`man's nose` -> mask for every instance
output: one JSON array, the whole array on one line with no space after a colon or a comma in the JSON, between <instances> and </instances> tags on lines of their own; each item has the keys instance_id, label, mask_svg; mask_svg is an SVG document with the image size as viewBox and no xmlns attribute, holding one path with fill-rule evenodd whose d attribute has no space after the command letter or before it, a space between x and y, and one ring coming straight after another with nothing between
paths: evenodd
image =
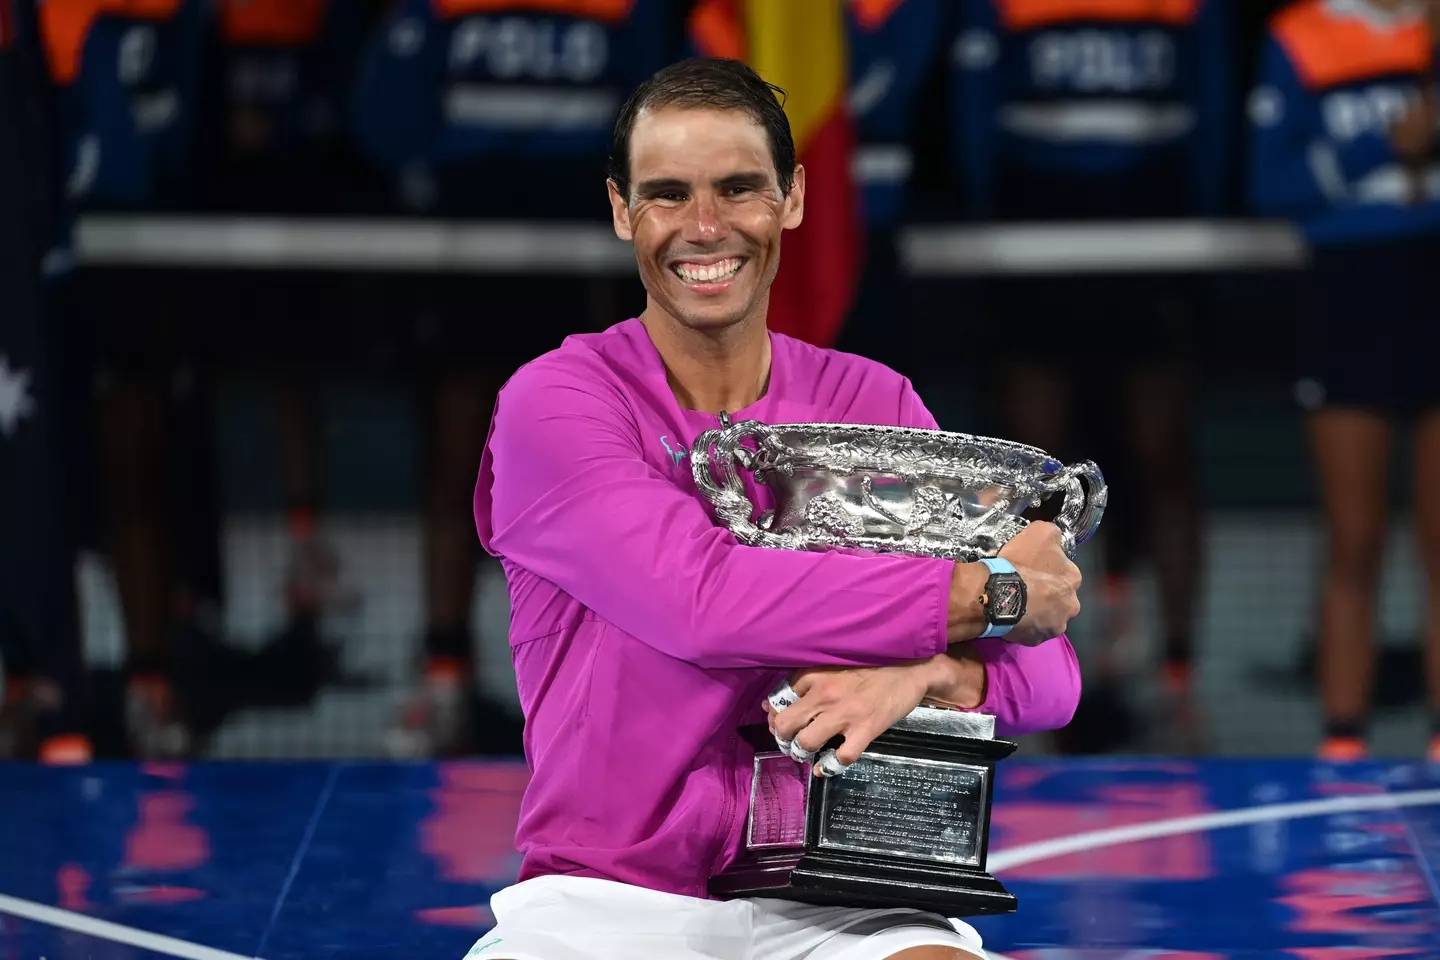
<instances>
[{"instance_id":1,"label":"man's nose","mask_svg":"<svg viewBox=\"0 0 1440 960\"><path fill-rule=\"evenodd\" d=\"M728 231L717 198L709 193L696 195L692 201L690 210L685 222L683 237L686 241L696 243L711 243L724 238Z\"/></svg>"}]
</instances>

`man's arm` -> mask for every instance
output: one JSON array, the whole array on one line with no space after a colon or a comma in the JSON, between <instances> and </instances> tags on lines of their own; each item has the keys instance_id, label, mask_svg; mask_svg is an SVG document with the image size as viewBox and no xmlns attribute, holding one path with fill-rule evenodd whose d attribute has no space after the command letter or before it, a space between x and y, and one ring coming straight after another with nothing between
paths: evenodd
<instances>
[{"instance_id":1,"label":"man's arm","mask_svg":"<svg viewBox=\"0 0 1440 960\"><path fill-rule=\"evenodd\" d=\"M998 728L1010 736L1065 727L1078 707L1081 690L1081 677L1075 651L1062 629L1051 639L1039 644L1016 644L1011 636L957 643L937 659L940 684L952 683L950 693L967 690L962 681L974 671L956 672L955 663L965 661L983 665L985 698L973 709L996 717ZM900 415L902 425L927 429L938 429L938 423L908 381L904 385ZM1013 555L1017 549L1029 549L1017 541L1031 539L1028 533L1011 542L1002 553L1019 567L1029 568L1028 559ZM932 690L930 696L962 706L966 703Z\"/></svg>"},{"instance_id":2,"label":"man's arm","mask_svg":"<svg viewBox=\"0 0 1440 960\"><path fill-rule=\"evenodd\" d=\"M725 528L716 525L696 499L642 459L632 415L615 389L577 368L542 359L519 372L500 394L476 489L475 517L484 548L555 584L610 623L668 655L707 667L871 666L931 657L944 651L948 643L984 632L977 599L964 591L984 582L983 567L924 557L793 551L741 546Z\"/></svg>"},{"instance_id":3,"label":"man's arm","mask_svg":"<svg viewBox=\"0 0 1440 960\"><path fill-rule=\"evenodd\" d=\"M808 669L796 672L789 681L797 699L781 711L765 703L770 727L782 749L801 762L811 760L838 735L845 740L834 752L841 768L855 762L872 741L924 701L995 716L997 736L1013 736L1059 728L1069 723L1079 702L1080 674L1072 646L1063 635L1037 647L1016 646L994 638L954 645L949 652L926 660L880 667ZM822 754L816 772L836 772Z\"/></svg>"},{"instance_id":4,"label":"man's arm","mask_svg":"<svg viewBox=\"0 0 1440 960\"><path fill-rule=\"evenodd\" d=\"M841 765L849 765L878 736L925 699L995 716L998 735L1011 736L1064 727L1073 716L1080 700L1081 680L1076 655L1061 626L1052 634L1042 628L1036 636L1040 643L1014 643L1009 637L956 642L945 652L926 659L874 669L803 668L791 675L790 683L798 699L781 712L767 706L771 727L779 740L789 742L791 755L806 760L838 734L846 739L835 755ZM1005 546L1017 567L1031 571L1026 581L1048 591L1056 582L1025 561L1032 558L1042 563L1046 552L1058 553L1059 532L1048 524L1033 524ZM899 425L935 430L938 424L908 382L903 383L898 414ZM1053 593L1044 601L1057 600L1067 605L1063 625L1075 614L1073 586L1065 598Z\"/></svg>"},{"instance_id":5,"label":"man's arm","mask_svg":"<svg viewBox=\"0 0 1440 960\"><path fill-rule=\"evenodd\" d=\"M1080 702L1081 674L1074 648L1064 635L1034 647L1016 646L996 637L954 645L947 653L930 660L932 677L927 689L929 698L975 712L996 716L997 736L1014 736L1059 729L1069 724Z\"/></svg>"}]
</instances>

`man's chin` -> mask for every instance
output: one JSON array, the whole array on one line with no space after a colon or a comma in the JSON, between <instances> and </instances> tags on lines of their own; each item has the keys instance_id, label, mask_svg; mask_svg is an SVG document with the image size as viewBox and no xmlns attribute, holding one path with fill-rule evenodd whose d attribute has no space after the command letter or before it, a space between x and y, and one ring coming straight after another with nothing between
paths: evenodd
<instances>
[{"instance_id":1,"label":"man's chin","mask_svg":"<svg viewBox=\"0 0 1440 960\"><path fill-rule=\"evenodd\" d=\"M682 325L690 329L703 332L717 331L732 327L744 321L747 311L734 309L724 310L712 308L710 309L692 310L678 309L674 315Z\"/></svg>"},{"instance_id":2,"label":"man's chin","mask_svg":"<svg viewBox=\"0 0 1440 960\"><path fill-rule=\"evenodd\" d=\"M667 313L683 326L689 329L700 331L722 330L742 322L749 313L749 304L745 297L727 297L723 299L705 299L682 297L663 304Z\"/></svg>"}]
</instances>

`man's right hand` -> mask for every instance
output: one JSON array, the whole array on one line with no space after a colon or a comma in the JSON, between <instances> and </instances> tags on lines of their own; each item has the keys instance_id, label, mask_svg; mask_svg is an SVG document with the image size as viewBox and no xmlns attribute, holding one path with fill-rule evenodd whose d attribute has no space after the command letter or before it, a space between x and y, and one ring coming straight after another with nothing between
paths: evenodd
<instances>
[{"instance_id":1,"label":"man's right hand","mask_svg":"<svg viewBox=\"0 0 1440 960\"><path fill-rule=\"evenodd\" d=\"M1007 543L998 554L1012 563L1025 583L1027 599L1025 616L1004 636L1007 641L1024 645L1037 645L1064 633L1080 611L1078 591L1082 581L1080 570L1063 552L1059 527L1050 522L1034 521ZM979 601L990 572L982 563L957 564L952 583L950 633L953 642L975 638L987 628Z\"/></svg>"},{"instance_id":2,"label":"man's right hand","mask_svg":"<svg viewBox=\"0 0 1440 960\"><path fill-rule=\"evenodd\" d=\"M1004 637L1011 642L1032 646L1063 634L1080 611L1078 593L1082 580L1080 569L1064 554L1060 529L1053 523L1040 521L1031 523L1000 550L999 555L1013 563L1026 586L1026 611L1020 622Z\"/></svg>"}]
</instances>

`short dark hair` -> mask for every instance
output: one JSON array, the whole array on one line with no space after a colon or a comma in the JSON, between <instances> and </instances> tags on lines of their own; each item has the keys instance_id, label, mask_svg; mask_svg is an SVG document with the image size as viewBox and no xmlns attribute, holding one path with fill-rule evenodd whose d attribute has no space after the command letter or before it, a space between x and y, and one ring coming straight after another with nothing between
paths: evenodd
<instances>
[{"instance_id":1,"label":"short dark hair","mask_svg":"<svg viewBox=\"0 0 1440 960\"><path fill-rule=\"evenodd\" d=\"M719 58L689 58L665 67L638 86L619 111L614 127L607 174L628 201L630 188L630 139L636 119L643 110L672 106L743 111L758 123L766 133L781 192L787 196L793 186L796 152L792 133L783 105L786 95L784 90L762 79L750 66L739 60Z\"/></svg>"}]
</instances>

